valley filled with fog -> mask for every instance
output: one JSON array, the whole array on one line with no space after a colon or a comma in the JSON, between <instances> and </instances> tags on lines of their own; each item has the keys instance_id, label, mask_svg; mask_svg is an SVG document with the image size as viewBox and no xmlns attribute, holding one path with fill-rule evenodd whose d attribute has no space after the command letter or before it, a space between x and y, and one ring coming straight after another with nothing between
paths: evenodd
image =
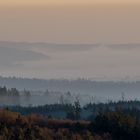
<instances>
[{"instance_id":1,"label":"valley filled with fog","mask_svg":"<svg viewBox=\"0 0 140 140\"><path fill-rule=\"evenodd\" d=\"M42 43L16 42L8 42L0 41L0 74L4 77L0 77L0 86L2 87L6 86L8 88L16 88L19 93L19 97L7 96L2 96L0 99L0 105L12 105L33 106L58 103L63 103L68 104L73 102L78 99L82 105L89 103L94 103L114 101L122 100L140 100L139 90L140 92L140 74L139 76L140 63L139 58L140 44L135 43L113 44L64 44ZM24 92L25 90L29 91L30 95L26 96ZM19 77L29 77L27 78L17 78ZM86 77L84 78L78 78L80 77Z\"/></svg>"},{"instance_id":2,"label":"valley filled with fog","mask_svg":"<svg viewBox=\"0 0 140 140\"><path fill-rule=\"evenodd\" d=\"M136 82L116 81L117 82L109 81L94 81L82 79L72 80L49 80L37 79L15 78L8 78L0 77L0 84L3 88L5 86L9 89L14 87L19 91L19 95L17 96L1 96L0 101L1 105L12 105L31 106L35 106L49 104L53 104L57 103L64 104L70 104L75 102L73 101L79 100L81 105L84 105L88 103L95 103L106 102L122 100L139 100L140 98L139 92L140 90L140 82Z\"/></svg>"}]
</instances>

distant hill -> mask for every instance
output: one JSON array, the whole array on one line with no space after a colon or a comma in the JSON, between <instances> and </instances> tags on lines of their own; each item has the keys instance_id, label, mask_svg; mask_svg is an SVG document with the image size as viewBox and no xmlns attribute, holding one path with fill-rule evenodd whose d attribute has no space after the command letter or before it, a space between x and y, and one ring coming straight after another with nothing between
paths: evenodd
<instances>
[{"instance_id":1,"label":"distant hill","mask_svg":"<svg viewBox=\"0 0 140 140\"><path fill-rule=\"evenodd\" d=\"M13 88L14 87L18 89L19 90L28 89L26 90L39 91L46 91L46 89L54 91L66 92L69 91L80 95L84 95L88 96L89 95L101 97L105 97L109 99L113 98L113 99L117 98L121 98L121 97L123 93L124 98L131 99L140 98L140 81L134 82L127 82L119 81L121 82L105 81L94 81L82 79L72 80L58 80L52 79L48 80L38 79L18 78L14 77L0 77L0 86L5 86L9 88Z\"/></svg>"}]
</instances>

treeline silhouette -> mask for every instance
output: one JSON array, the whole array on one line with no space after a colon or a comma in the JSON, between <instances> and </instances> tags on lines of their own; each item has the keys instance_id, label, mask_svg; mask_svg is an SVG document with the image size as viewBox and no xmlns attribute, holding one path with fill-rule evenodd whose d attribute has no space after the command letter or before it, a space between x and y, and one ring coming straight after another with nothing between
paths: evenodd
<instances>
[{"instance_id":1,"label":"treeline silhouette","mask_svg":"<svg viewBox=\"0 0 140 140\"><path fill-rule=\"evenodd\" d=\"M103 112L107 110L112 110L112 111L118 108L122 108L127 114L131 112L132 113L140 118L140 101L135 100L133 101L123 101L113 102L111 101L107 103L100 103L96 104L94 103L90 103L84 106L81 106L79 100L77 100L73 103L75 104L53 104L49 105L47 104L43 106L30 106L26 107L22 106L7 106L10 110L14 111L19 112L23 115L28 115L33 113L38 114L44 115L45 116L49 116L55 118L59 118L63 119L69 118L67 119L75 120L76 118L81 119L83 119L91 121L97 116L98 112L102 111Z\"/></svg>"},{"instance_id":2,"label":"treeline silhouette","mask_svg":"<svg viewBox=\"0 0 140 140\"><path fill-rule=\"evenodd\" d=\"M48 80L38 79L33 78L33 79L26 78L10 77L4 77L0 76L0 85L3 86L7 86L8 88L17 87L18 90L23 90L24 88L30 90L38 90L45 91L46 89L46 88L51 91L52 90L54 91L67 92L70 88L72 93L80 92L79 93L99 93L97 94L104 93L109 93L108 95L115 93L113 92L120 94L118 93L124 92L130 95L131 95L131 92L136 93L135 95L138 95L140 88L140 81L134 81L130 82L124 81L95 81L84 79L80 79L80 78L75 80L59 79L61 80L52 79Z\"/></svg>"},{"instance_id":3,"label":"treeline silhouette","mask_svg":"<svg viewBox=\"0 0 140 140\"><path fill-rule=\"evenodd\" d=\"M8 89L4 86L5 87L0 87L0 96L14 96L12 97L17 96L15 97L20 96L19 91L15 88Z\"/></svg>"},{"instance_id":4,"label":"treeline silhouette","mask_svg":"<svg viewBox=\"0 0 140 140\"><path fill-rule=\"evenodd\" d=\"M9 89L4 86L5 87L0 87L0 106L3 105L19 105L20 103L20 95L19 91L15 88L13 88Z\"/></svg>"}]
</instances>

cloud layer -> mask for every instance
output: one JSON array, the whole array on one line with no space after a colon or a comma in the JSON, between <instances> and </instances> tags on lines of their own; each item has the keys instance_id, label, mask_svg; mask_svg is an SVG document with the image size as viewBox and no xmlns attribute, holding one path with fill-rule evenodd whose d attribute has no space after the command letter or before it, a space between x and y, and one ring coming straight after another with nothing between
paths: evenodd
<instances>
[{"instance_id":1,"label":"cloud layer","mask_svg":"<svg viewBox=\"0 0 140 140\"><path fill-rule=\"evenodd\" d=\"M5 42L0 42L0 74L6 76L17 76L26 77L49 78L77 78L82 77L89 78L93 78L96 80L100 79L101 80L118 80L126 78L132 80L138 79L140 76L139 68L140 70L140 58L139 54L140 50L140 44L80 44L82 45L74 44L59 44L37 43L27 43Z\"/></svg>"},{"instance_id":2,"label":"cloud layer","mask_svg":"<svg viewBox=\"0 0 140 140\"><path fill-rule=\"evenodd\" d=\"M41 53L32 51L28 48L27 50L27 45L15 43L1 42L0 45L0 63L1 67L7 66L8 68L8 66L12 67L25 65L23 64L29 61L34 61L44 59L49 59L49 57Z\"/></svg>"}]
</instances>

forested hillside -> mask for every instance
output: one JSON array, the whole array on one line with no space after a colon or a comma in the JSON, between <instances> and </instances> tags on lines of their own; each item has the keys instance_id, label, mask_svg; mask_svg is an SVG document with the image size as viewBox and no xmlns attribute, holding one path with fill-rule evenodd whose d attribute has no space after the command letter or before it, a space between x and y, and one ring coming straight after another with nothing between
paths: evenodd
<instances>
[{"instance_id":1,"label":"forested hillside","mask_svg":"<svg viewBox=\"0 0 140 140\"><path fill-rule=\"evenodd\" d=\"M54 119L34 114L26 116L22 116L21 114L13 112L6 110L0 110L0 139L3 140L57 140L126 140L124 139L131 140L139 140L140 134L140 123L139 119L134 116L130 113L131 114L127 114L121 110L109 111L109 110L105 112L99 112L98 114L93 121L87 121L77 120L73 121L65 119Z\"/></svg>"}]
</instances>

